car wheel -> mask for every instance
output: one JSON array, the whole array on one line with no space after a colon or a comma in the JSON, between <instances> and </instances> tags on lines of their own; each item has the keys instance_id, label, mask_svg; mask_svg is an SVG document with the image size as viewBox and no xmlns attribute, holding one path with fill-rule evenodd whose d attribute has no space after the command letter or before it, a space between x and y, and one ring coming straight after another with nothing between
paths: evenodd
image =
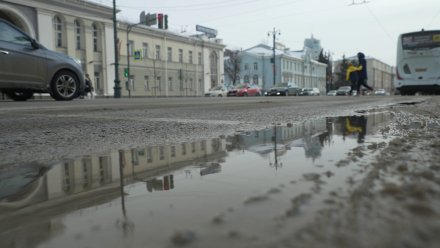
<instances>
[{"instance_id":1,"label":"car wheel","mask_svg":"<svg viewBox=\"0 0 440 248\"><path fill-rule=\"evenodd\" d=\"M31 91L22 90L24 91L17 91L11 90L9 91L5 91L4 93L10 98L15 101L25 101L29 99L33 96L33 92Z\"/></svg>"},{"instance_id":2,"label":"car wheel","mask_svg":"<svg viewBox=\"0 0 440 248\"><path fill-rule=\"evenodd\" d=\"M261 96L262 95L261 92L257 92L256 96Z\"/></svg>"},{"instance_id":3,"label":"car wheel","mask_svg":"<svg viewBox=\"0 0 440 248\"><path fill-rule=\"evenodd\" d=\"M218 97L223 97L222 94L219 94Z\"/></svg>"},{"instance_id":4,"label":"car wheel","mask_svg":"<svg viewBox=\"0 0 440 248\"><path fill-rule=\"evenodd\" d=\"M51 96L56 100L72 100L80 94L81 87L80 86L80 82L77 76L73 73L69 71L64 70L55 74L52 81L51 86Z\"/></svg>"},{"instance_id":5,"label":"car wheel","mask_svg":"<svg viewBox=\"0 0 440 248\"><path fill-rule=\"evenodd\" d=\"M244 94L243 92L243 96L246 97L249 95L245 92Z\"/></svg>"}]
</instances>

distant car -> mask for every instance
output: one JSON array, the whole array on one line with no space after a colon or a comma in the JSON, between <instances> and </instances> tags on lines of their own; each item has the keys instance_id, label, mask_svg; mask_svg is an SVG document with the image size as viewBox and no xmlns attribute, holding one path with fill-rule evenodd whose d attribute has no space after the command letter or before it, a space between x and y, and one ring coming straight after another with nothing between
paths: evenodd
<instances>
[{"instance_id":1,"label":"distant car","mask_svg":"<svg viewBox=\"0 0 440 248\"><path fill-rule=\"evenodd\" d=\"M300 93L301 96L319 96L320 94L320 92L318 88L304 88Z\"/></svg>"},{"instance_id":2,"label":"distant car","mask_svg":"<svg viewBox=\"0 0 440 248\"><path fill-rule=\"evenodd\" d=\"M276 84L267 91L266 94L268 96L287 96L291 95L296 96L299 94L300 89L297 87L291 84L287 83L279 83L277 84Z\"/></svg>"},{"instance_id":3,"label":"distant car","mask_svg":"<svg viewBox=\"0 0 440 248\"><path fill-rule=\"evenodd\" d=\"M240 84L234 88L229 90L227 94L227 96L261 96L263 91L262 90L258 85L252 84Z\"/></svg>"},{"instance_id":4,"label":"distant car","mask_svg":"<svg viewBox=\"0 0 440 248\"><path fill-rule=\"evenodd\" d=\"M34 93L49 93L55 100L71 100L79 96L83 93L85 86L85 78L80 61L64 54L49 50L28 35L12 24L0 18L0 90L10 98L16 101L24 101L31 98Z\"/></svg>"},{"instance_id":5,"label":"distant car","mask_svg":"<svg viewBox=\"0 0 440 248\"><path fill-rule=\"evenodd\" d=\"M210 89L206 92L205 91L205 96L210 97L226 97L228 93L228 88L226 86L222 85L218 85Z\"/></svg>"},{"instance_id":6,"label":"distant car","mask_svg":"<svg viewBox=\"0 0 440 248\"><path fill-rule=\"evenodd\" d=\"M341 96L341 95L345 96L350 95L351 91L351 86L343 86L339 87L336 93L336 95Z\"/></svg>"},{"instance_id":7,"label":"distant car","mask_svg":"<svg viewBox=\"0 0 440 248\"><path fill-rule=\"evenodd\" d=\"M379 89L375 91L374 94L375 95L382 96L386 96L390 94L388 93L387 93L385 89Z\"/></svg>"},{"instance_id":8,"label":"distant car","mask_svg":"<svg viewBox=\"0 0 440 248\"><path fill-rule=\"evenodd\" d=\"M331 91L327 92L327 96L336 96L337 91L335 90L329 90Z\"/></svg>"}]
</instances>

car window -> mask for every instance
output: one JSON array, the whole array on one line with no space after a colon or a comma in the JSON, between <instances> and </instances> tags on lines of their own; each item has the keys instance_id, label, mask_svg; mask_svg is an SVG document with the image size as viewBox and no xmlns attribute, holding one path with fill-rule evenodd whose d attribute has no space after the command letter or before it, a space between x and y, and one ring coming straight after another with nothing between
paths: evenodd
<instances>
[{"instance_id":1,"label":"car window","mask_svg":"<svg viewBox=\"0 0 440 248\"><path fill-rule=\"evenodd\" d=\"M222 86L216 86L211 89L212 90L222 90Z\"/></svg>"},{"instance_id":2,"label":"car window","mask_svg":"<svg viewBox=\"0 0 440 248\"><path fill-rule=\"evenodd\" d=\"M29 38L22 33L3 22L0 22L0 40L3 41L19 44L24 45L29 45L30 43Z\"/></svg>"}]
</instances>

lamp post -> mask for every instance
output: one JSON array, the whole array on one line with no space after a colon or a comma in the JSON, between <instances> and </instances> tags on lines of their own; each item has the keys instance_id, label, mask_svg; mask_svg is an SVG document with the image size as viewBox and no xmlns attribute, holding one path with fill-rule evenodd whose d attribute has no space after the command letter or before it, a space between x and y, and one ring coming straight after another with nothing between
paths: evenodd
<instances>
[{"instance_id":1,"label":"lamp post","mask_svg":"<svg viewBox=\"0 0 440 248\"><path fill-rule=\"evenodd\" d=\"M114 98L120 98L121 96L121 91L119 75L119 71L118 54L118 44L117 31L117 27L116 12L117 14L116 5L116 0L113 0L113 19L114 39L114 47L115 57L114 55L115 61L115 70L114 89Z\"/></svg>"},{"instance_id":2,"label":"lamp post","mask_svg":"<svg viewBox=\"0 0 440 248\"><path fill-rule=\"evenodd\" d=\"M275 50L276 46L276 36L277 34L280 35L280 31L274 28L273 31L267 33L269 37L272 33L273 39L273 55L272 59L273 69L273 85L277 84L276 83L276 65L275 60L276 54Z\"/></svg>"}]
</instances>

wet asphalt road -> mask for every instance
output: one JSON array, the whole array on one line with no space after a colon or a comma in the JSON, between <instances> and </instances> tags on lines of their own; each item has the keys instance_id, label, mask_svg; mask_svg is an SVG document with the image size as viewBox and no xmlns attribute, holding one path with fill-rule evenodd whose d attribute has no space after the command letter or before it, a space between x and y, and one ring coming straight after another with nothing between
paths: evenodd
<instances>
[{"instance_id":1,"label":"wet asphalt road","mask_svg":"<svg viewBox=\"0 0 440 248\"><path fill-rule=\"evenodd\" d=\"M25 247L143 247L233 247L327 247L331 248L372 247L439 247L440 189L440 97L360 97L200 98L114 99L80 100L61 102L39 100L24 102L1 102L0 171L0 247L15 247L18 243ZM277 148L277 130L287 138ZM175 160L176 153L181 159Z\"/></svg>"},{"instance_id":2,"label":"wet asphalt road","mask_svg":"<svg viewBox=\"0 0 440 248\"><path fill-rule=\"evenodd\" d=\"M111 150L155 144L155 145L189 141L226 135L239 131L258 130L276 124L296 123L309 119L332 116L344 116L370 109L382 108L401 103L420 102L430 98L417 96L410 97L398 96L381 97L375 96L349 97L260 97L238 98L158 98L136 99L113 99L77 100L66 102L47 100L32 100L24 102L0 101L0 129L2 134L0 138L0 166L12 166L39 161L47 162L76 157L87 154L105 152Z\"/></svg>"}]
</instances>

